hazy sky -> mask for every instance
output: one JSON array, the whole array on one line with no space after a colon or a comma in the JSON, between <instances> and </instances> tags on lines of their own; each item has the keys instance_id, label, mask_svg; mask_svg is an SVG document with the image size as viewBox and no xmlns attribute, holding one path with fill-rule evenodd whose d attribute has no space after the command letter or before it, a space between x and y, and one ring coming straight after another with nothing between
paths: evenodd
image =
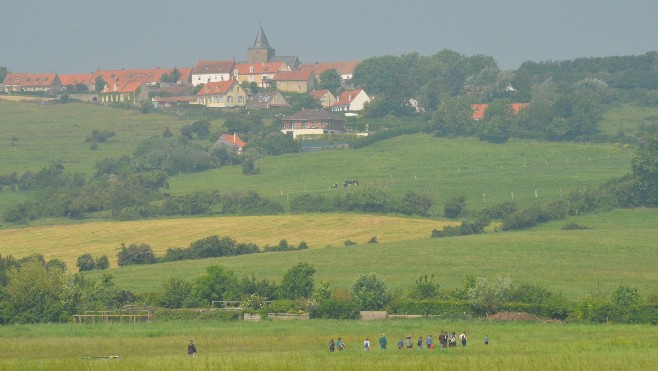
<instances>
[{"instance_id":1,"label":"hazy sky","mask_svg":"<svg viewBox=\"0 0 658 371\"><path fill-rule=\"evenodd\" d=\"M298 55L303 63L353 60L390 54L395 55L411 52L430 55L446 48L468 55L481 54L493 56L501 68L516 68L524 61L562 60L583 57L642 54L658 49L658 0L456 0L452 1L438 0L407 1L391 0L272 1L148 0L21 0L3 1L0 7L0 66L7 66L12 72L37 72L82 73L105 69L167 67L192 67L197 60L246 59L246 49L253 44L260 23L277 55Z\"/></svg>"}]
</instances>

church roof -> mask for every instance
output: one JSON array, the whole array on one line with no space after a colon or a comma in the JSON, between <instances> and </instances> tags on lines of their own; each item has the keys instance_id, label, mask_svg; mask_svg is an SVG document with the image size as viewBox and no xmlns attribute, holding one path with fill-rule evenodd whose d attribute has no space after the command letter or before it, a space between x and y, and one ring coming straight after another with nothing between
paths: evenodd
<instances>
[{"instance_id":1,"label":"church roof","mask_svg":"<svg viewBox=\"0 0 658 371\"><path fill-rule=\"evenodd\" d=\"M253 48L260 49L272 49L268 42L263 29L261 25L258 32L256 39L254 43Z\"/></svg>"}]
</instances>

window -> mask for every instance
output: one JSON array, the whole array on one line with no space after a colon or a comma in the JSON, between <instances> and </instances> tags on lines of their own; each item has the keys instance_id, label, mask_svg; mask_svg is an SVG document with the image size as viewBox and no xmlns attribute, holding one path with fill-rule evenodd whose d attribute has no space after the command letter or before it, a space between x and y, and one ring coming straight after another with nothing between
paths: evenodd
<instances>
[{"instance_id":1,"label":"window","mask_svg":"<svg viewBox=\"0 0 658 371\"><path fill-rule=\"evenodd\" d=\"M218 103L223 103L223 96L218 96L217 99L218 99Z\"/></svg>"},{"instance_id":2,"label":"window","mask_svg":"<svg viewBox=\"0 0 658 371\"><path fill-rule=\"evenodd\" d=\"M233 103L233 96L227 96L227 103Z\"/></svg>"},{"instance_id":3,"label":"window","mask_svg":"<svg viewBox=\"0 0 658 371\"><path fill-rule=\"evenodd\" d=\"M243 101L244 97L242 96L238 96L238 103L243 103Z\"/></svg>"}]
</instances>

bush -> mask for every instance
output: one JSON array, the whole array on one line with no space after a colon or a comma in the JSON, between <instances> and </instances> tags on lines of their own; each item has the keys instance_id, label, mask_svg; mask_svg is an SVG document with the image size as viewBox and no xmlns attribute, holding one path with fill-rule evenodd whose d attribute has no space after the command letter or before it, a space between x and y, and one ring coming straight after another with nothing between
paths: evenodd
<instances>
[{"instance_id":1,"label":"bush","mask_svg":"<svg viewBox=\"0 0 658 371\"><path fill-rule=\"evenodd\" d=\"M444 216L448 218L454 219L459 217L465 209L466 201L464 194L457 194L448 199L444 205Z\"/></svg>"},{"instance_id":2,"label":"bush","mask_svg":"<svg viewBox=\"0 0 658 371\"><path fill-rule=\"evenodd\" d=\"M134 243L127 246L123 243L122 243L117 255L118 261L118 265L121 266L137 264L139 265L144 264L152 264L156 262L155 256L151 248L148 244L142 244L138 245Z\"/></svg>"},{"instance_id":3,"label":"bush","mask_svg":"<svg viewBox=\"0 0 658 371\"><path fill-rule=\"evenodd\" d=\"M434 315L446 317L456 317L466 315L474 315L473 308L468 301L458 300L424 300L400 299L390 303L386 308L389 313L398 314L421 315Z\"/></svg>"},{"instance_id":4,"label":"bush","mask_svg":"<svg viewBox=\"0 0 658 371\"><path fill-rule=\"evenodd\" d=\"M109 267L109 260L107 256L105 255L102 256L96 259L95 266L96 264L96 269L103 270L108 269Z\"/></svg>"},{"instance_id":5,"label":"bush","mask_svg":"<svg viewBox=\"0 0 658 371\"><path fill-rule=\"evenodd\" d=\"M78 257L77 260L76 266L77 266L80 272L85 271L90 271L95 269L96 268L96 264L91 254L87 253Z\"/></svg>"},{"instance_id":6,"label":"bush","mask_svg":"<svg viewBox=\"0 0 658 371\"><path fill-rule=\"evenodd\" d=\"M584 226L580 225L576 223L567 223L569 224L565 224L561 229L562 230L589 230L593 229L592 227Z\"/></svg>"},{"instance_id":7,"label":"bush","mask_svg":"<svg viewBox=\"0 0 658 371\"><path fill-rule=\"evenodd\" d=\"M325 197L321 195L316 195L309 193L305 193L295 197L291 200L290 205L290 211L294 213L321 212L331 211L330 205L328 205Z\"/></svg>"},{"instance_id":8,"label":"bush","mask_svg":"<svg viewBox=\"0 0 658 371\"><path fill-rule=\"evenodd\" d=\"M344 246L351 246L358 245L356 244L358 243L353 241L349 239L344 241Z\"/></svg>"},{"instance_id":9,"label":"bush","mask_svg":"<svg viewBox=\"0 0 658 371\"><path fill-rule=\"evenodd\" d=\"M358 310L379 310L383 309L389 299L383 279L375 273L361 274L352 284L351 293L352 302Z\"/></svg>"}]
</instances>

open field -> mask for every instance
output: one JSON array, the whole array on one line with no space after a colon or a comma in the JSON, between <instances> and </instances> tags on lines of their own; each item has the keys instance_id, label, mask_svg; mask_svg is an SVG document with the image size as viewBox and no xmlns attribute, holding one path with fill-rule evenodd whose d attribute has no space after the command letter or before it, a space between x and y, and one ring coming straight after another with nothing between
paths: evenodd
<instances>
[{"instance_id":1,"label":"open field","mask_svg":"<svg viewBox=\"0 0 658 371\"><path fill-rule=\"evenodd\" d=\"M355 278L365 272L375 272L382 275L389 289L408 289L421 274L436 274L436 282L443 288L452 289L462 287L464 277L469 274L491 278L500 275L509 275L514 282L536 283L571 299L581 299L597 289L609 293L621 285L637 287L643 296L656 291L658 272L655 268L658 255L658 211L649 209L619 210L552 223L537 230L434 239L425 237L388 243L383 236L378 244L364 244L361 238L357 246L345 247L340 243L329 247L302 251L268 253L211 259L185 261L147 266L130 266L110 270L118 286L141 292L157 292L162 290L162 283L172 276L192 280L204 273L208 265L222 265L232 270L239 276L251 274L279 282L287 269L299 262L308 262L316 268L315 279L328 281L333 289L348 290ZM594 228L590 230L562 231L560 227L571 221ZM86 274L91 277L100 277L101 271Z\"/></svg>"},{"instance_id":2,"label":"open field","mask_svg":"<svg viewBox=\"0 0 658 371\"><path fill-rule=\"evenodd\" d=\"M213 217L170 219L123 222L98 222L0 230L0 255L13 255L18 258L39 252L49 259L56 258L64 260L71 270L76 270L76 258L87 252L95 256L108 255L112 266L116 266L116 253L121 243L148 243L157 256L164 254L168 247L188 247L191 242L213 235L228 236L239 242L252 242L262 248L266 245L277 245L281 239L286 239L290 245L296 246L302 241L307 241L311 250L327 246L342 246L347 239L363 244L374 235L382 242L405 240L424 239L430 236L432 230L454 222L405 217L347 214L301 215L233 217Z\"/></svg>"},{"instance_id":3,"label":"open field","mask_svg":"<svg viewBox=\"0 0 658 371\"><path fill-rule=\"evenodd\" d=\"M600 124L600 131L607 135L615 135L619 130L623 130L626 135L637 135L637 129L641 124L648 125L655 124L658 120L658 108L652 107L641 107L630 105L622 105L624 106L614 108L604 112L602 120Z\"/></svg>"},{"instance_id":4,"label":"open field","mask_svg":"<svg viewBox=\"0 0 658 371\"><path fill-rule=\"evenodd\" d=\"M78 325L74 324L52 325L4 326L0 335L0 370L221 370L394 370L407 369L430 370L456 369L463 370L652 370L658 363L658 353L654 351L658 338L658 329L654 326L561 324L557 323L501 322L490 320L474 320L419 319L413 320L345 321L336 320L240 322L155 322L132 325ZM465 330L469 338L468 346L449 349L398 351L394 345L400 337L433 335L436 341L440 330L460 332ZM346 351L330 353L326 346L329 339L340 336L346 341ZM191 359L186 354L186 346L191 338L197 346L198 356ZM383 332L388 336L388 351L379 350L378 340ZM370 337L372 349L369 353L361 350L364 337ZM83 357L118 355L119 360L83 359ZM490 345L484 346L482 338L489 335Z\"/></svg>"},{"instance_id":5,"label":"open field","mask_svg":"<svg viewBox=\"0 0 658 371\"><path fill-rule=\"evenodd\" d=\"M618 177L630 172L630 161L633 151L612 145L569 143L543 143L528 141L515 141L501 145L488 143L471 138L437 138L424 134L397 137L357 150L319 152L268 157L257 162L263 173L256 176L243 176L241 167L229 167L170 178L169 182L172 194L204 190L218 190L222 193L239 190L253 190L286 204L289 198L306 192L322 194L331 197L344 189L332 191L329 186L337 182L340 186L345 179L358 179L361 186L385 186L393 195L400 197L409 191L427 190L435 196L439 204L432 210L440 216L444 201L458 192L466 194L468 209L479 209L496 203L513 200L523 206L536 202L545 202L574 190L594 187L614 177Z\"/></svg>"},{"instance_id":6,"label":"open field","mask_svg":"<svg viewBox=\"0 0 658 371\"><path fill-rule=\"evenodd\" d=\"M109 157L119 157L132 153L137 143L154 135L159 135L167 127L177 133L181 127L189 123L170 116L155 114L145 115L133 110L117 109L98 105L74 103L41 105L37 103L0 101L0 129L2 133L0 140L0 174L7 174L12 172L37 171L55 161L61 162L69 172L90 173L96 161ZM85 139L94 129L115 131L116 135L109 139L108 143L100 143L97 150L91 150ZM12 137L17 137L16 145L12 147Z\"/></svg>"}]
</instances>

